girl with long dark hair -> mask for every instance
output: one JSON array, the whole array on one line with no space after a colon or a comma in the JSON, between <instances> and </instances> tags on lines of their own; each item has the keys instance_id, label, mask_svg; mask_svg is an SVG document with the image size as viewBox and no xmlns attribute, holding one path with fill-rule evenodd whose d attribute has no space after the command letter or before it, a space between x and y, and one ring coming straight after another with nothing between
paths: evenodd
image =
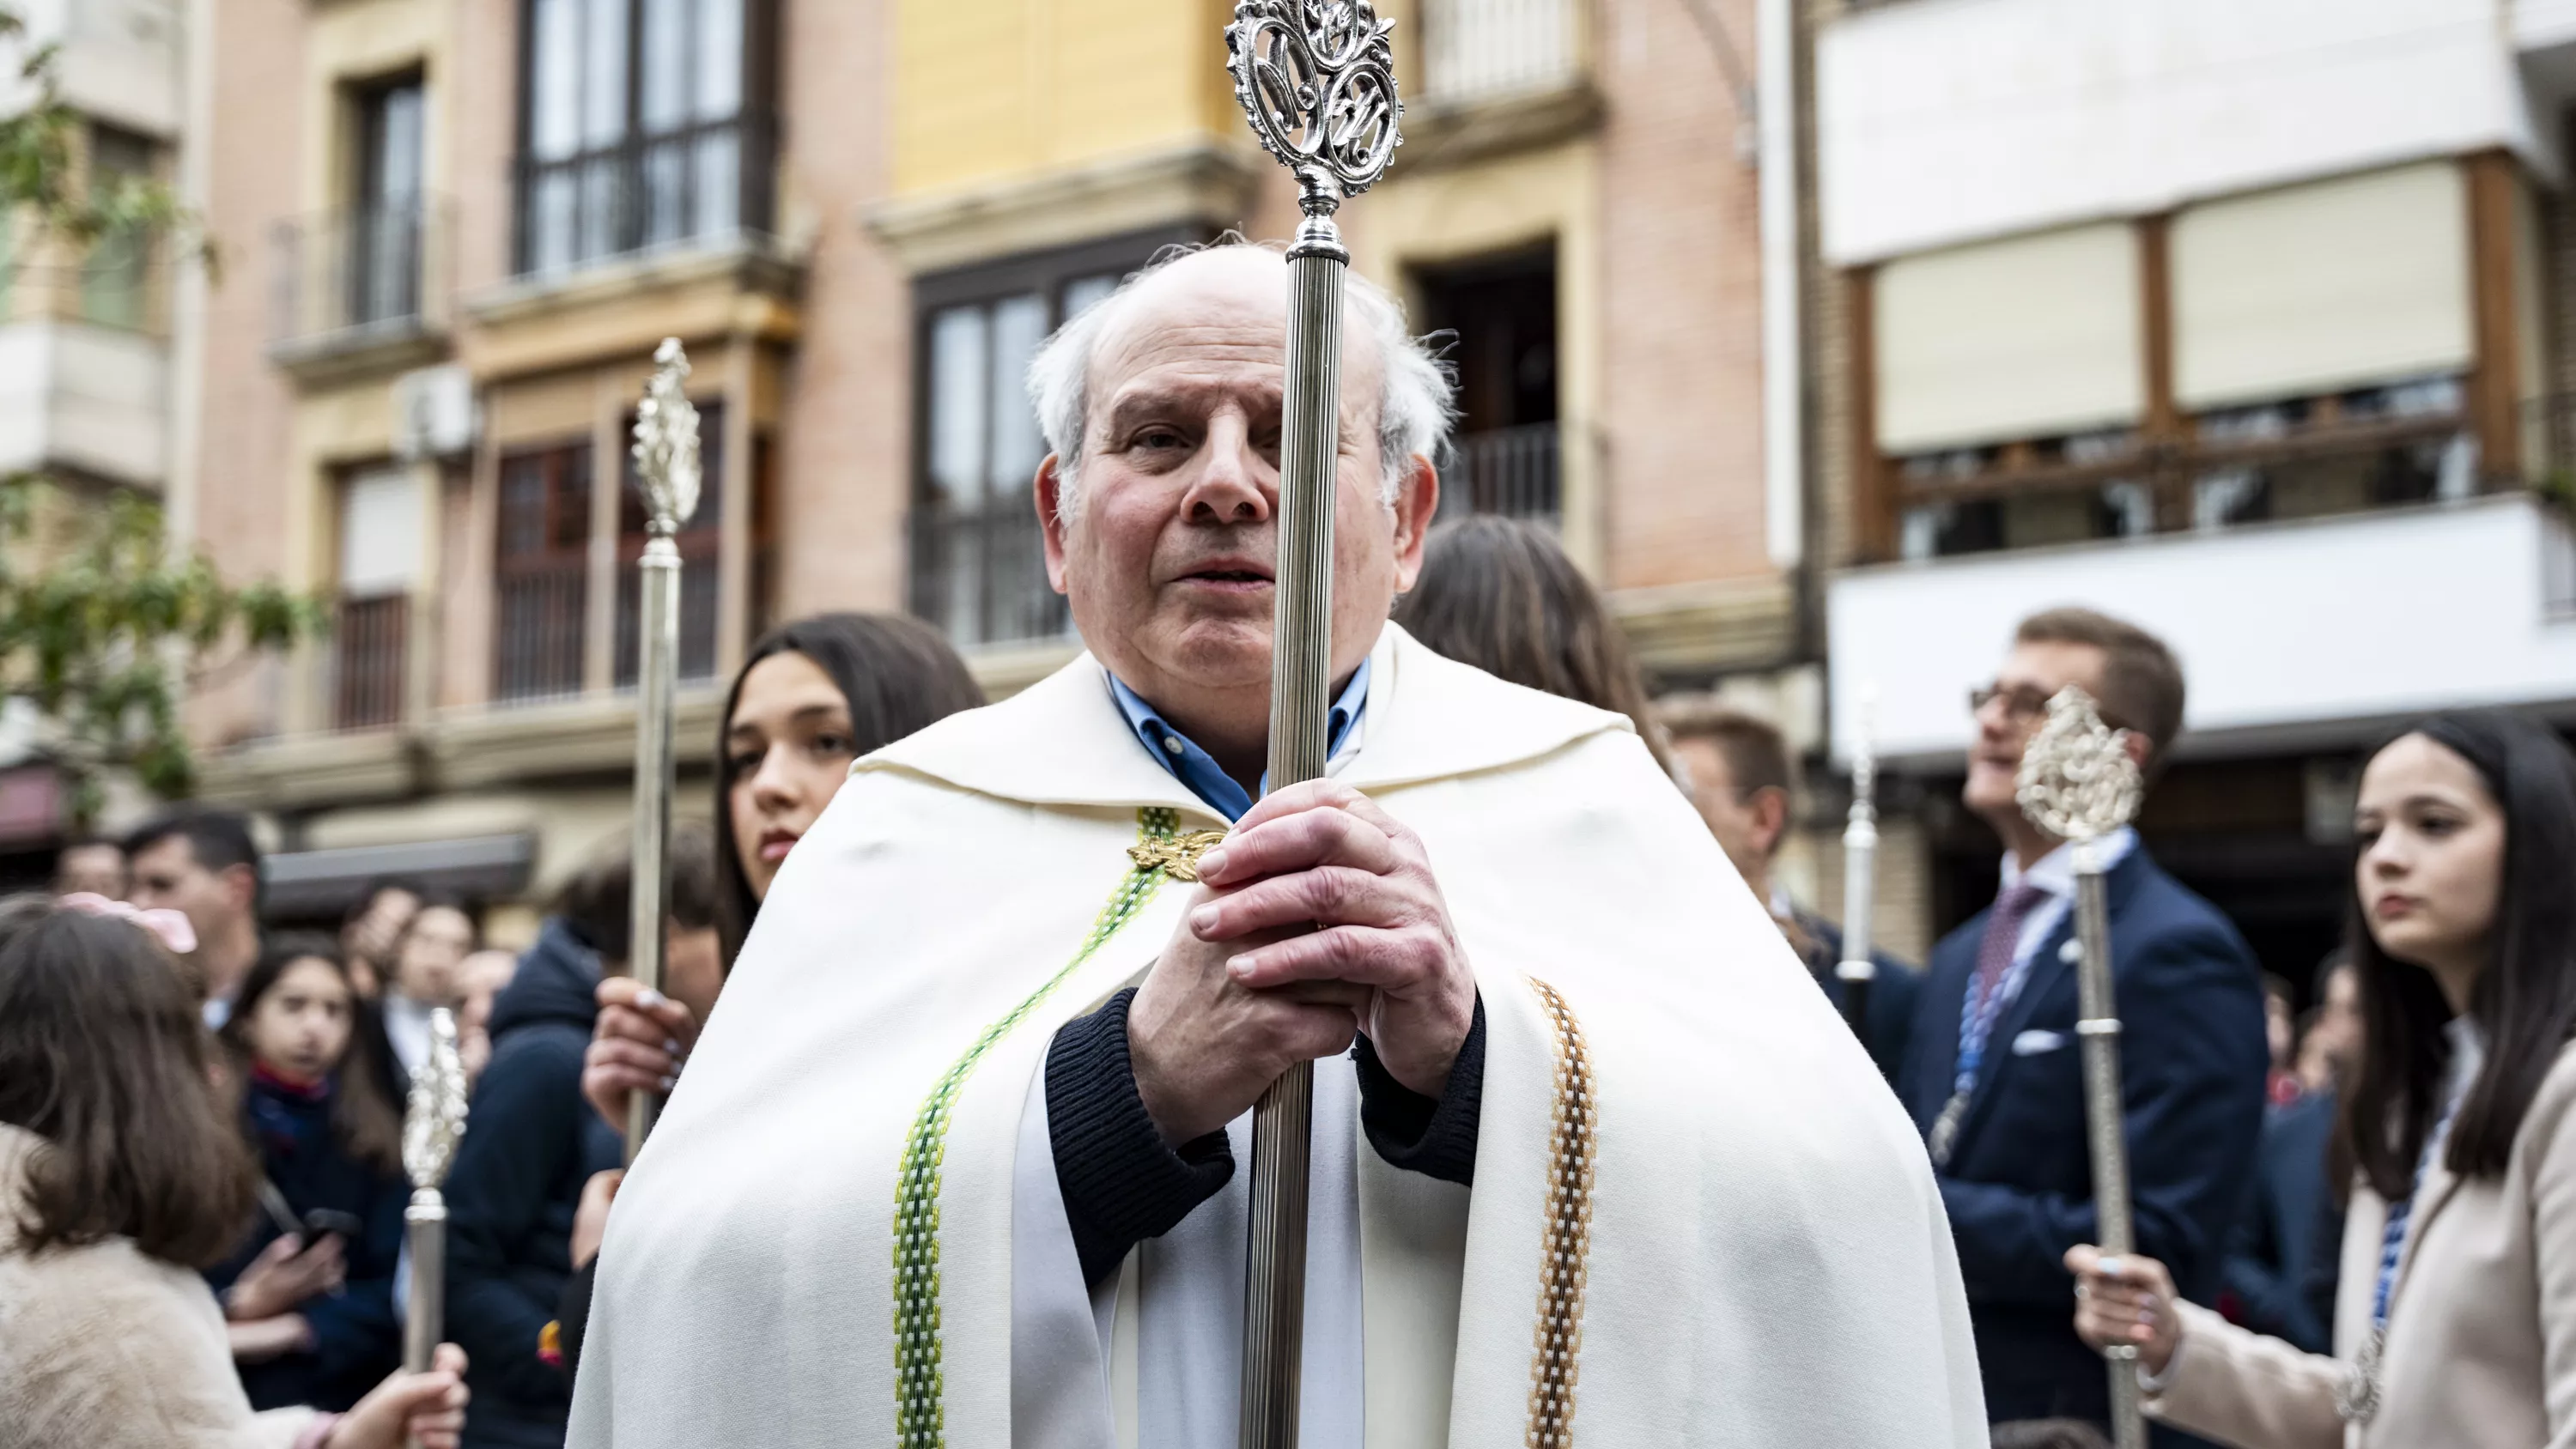
<instances>
[{"instance_id":1,"label":"girl with long dark hair","mask_svg":"<svg viewBox=\"0 0 2576 1449\"><path fill-rule=\"evenodd\" d=\"M2550 730L2512 715L2484 711L2434 716L2372 756L2358 790L2349 947L2358 983L2364 1043L2335 1128L2332 1161L2351 1187L2332 1356L2306 1354L2177 1300L2163 1265L2134 1255L2114 1261L2083 1245L2066 1257L2077 1278L2077 1330L2094 1346L2135 1345L2152 1413L2180 1428L2250 1449L2557 1444L2576 1432L2576 1051L2576 760Z\"/></svg>"},{"instance_id":2,"label":"girl with long dark hair","mask_svg":"<svg viewBox=\"0 0 2576 1449\"><path fill-rule=\"evenodd\" d=\"M375 1034L368 1031L355 982L333 939L316 934L283 934L270 937L221 1033L241 1096L241 1129L258 1158L260 1182L248 1233L206 1276L222 1302L234 1357L254 1408L300 1405L344 1410L398 1364L401 1328L392 1297L409 1188L400 1163L401 1114L383 1090Z\"/></svg>"},{"instance_id":3,"label":"girl with long dark hair","mask_svg":"<svg viewBox=\"0 0 2576 1449\"><path fill-rule=\"evenodd\" d=\"M443 1344L433 1373L389 1376L341 1416L297 1407L255 1413L235 1373L221 1312L198 1269L223 1258L257 1205L259 1171L233 1120L195 1000L175 961L138 918L160 916L93 899L77 909L34 898L0 904L0 1449L396 1449L408 1436L426 1449L455 1449L465 1401L462 1353Z\"/></svg>"}]
</instances>

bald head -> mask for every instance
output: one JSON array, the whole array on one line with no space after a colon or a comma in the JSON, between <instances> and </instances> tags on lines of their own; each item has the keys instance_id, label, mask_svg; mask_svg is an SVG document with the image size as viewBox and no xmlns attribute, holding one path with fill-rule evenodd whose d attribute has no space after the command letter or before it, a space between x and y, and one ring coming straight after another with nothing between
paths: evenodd
<instances>
[{"instance_id":1,"label":"bald head","mask_svg":"<svg viewBox=\"0 0 2576 1449\"><path fill-rule=\"evenodd\" d=\"M1272 361L1285 359L1287 278L1284 252L1270 246L1227 241L1203 248L1174 249L1059 330L1033 360L1028 379L1031 401L1058 468L1062 506L1077 517L1081 507L1081 464L1099 446L1094 431L1106 424L1094 379L1141 342L1231 311L1256 309L1273 319L1278 338ZM1415 459L1430 460L1446 437L1455 412L1449 370L1408 330L1401 307L1375 284L1348 272L1345 287L1341 428L1345 449L1358 437L1374 437L1379 452L1380 499L1391 505Z\"/></svg>"}]
</instances>

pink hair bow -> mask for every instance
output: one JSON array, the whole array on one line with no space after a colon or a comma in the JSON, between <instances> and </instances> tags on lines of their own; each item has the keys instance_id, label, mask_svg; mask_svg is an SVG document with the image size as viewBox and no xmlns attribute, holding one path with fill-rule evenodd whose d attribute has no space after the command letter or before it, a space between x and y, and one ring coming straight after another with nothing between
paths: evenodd
<instances>
[{"instance_id":1,"label":"pink hair bow","mask_svg":"<svg viewBox=\"0 0 2576 1449\"><path fill-rule=\"evenodd\" d=\"M75 892L58 897L57 907L97 916L127 920L152 933L174 954L185 955L194 951L198 943L191 924L181 911L166 908L144 909L91 892Z\"/></svg>"}]
</instances>

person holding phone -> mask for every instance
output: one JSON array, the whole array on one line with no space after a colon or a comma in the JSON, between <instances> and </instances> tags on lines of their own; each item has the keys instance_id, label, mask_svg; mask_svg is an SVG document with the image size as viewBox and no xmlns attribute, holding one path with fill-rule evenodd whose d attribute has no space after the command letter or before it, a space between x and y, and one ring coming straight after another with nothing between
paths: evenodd
<instances>
[{"instance_id":1,"label":"person holding phone","mask_svg":"<svg viewBox=\"0 0 2576 1449\"><path fill-rule=\"evenodd\" d=\"M371 1033L357 1029L359 995L335 941L318 933L274 936L244 983L234 1013L218 1036L229 1050L241 1100L241 1125L259 1161L258 1210L233 1254L206 1274L224 1307L227 1333L245 1390L256 1408L296 1405L345 1410L397 1365L402 1327L392 1298L408 1190L400 1159L401 1113L384 1093Z\"/></svg>"}]
</instances>

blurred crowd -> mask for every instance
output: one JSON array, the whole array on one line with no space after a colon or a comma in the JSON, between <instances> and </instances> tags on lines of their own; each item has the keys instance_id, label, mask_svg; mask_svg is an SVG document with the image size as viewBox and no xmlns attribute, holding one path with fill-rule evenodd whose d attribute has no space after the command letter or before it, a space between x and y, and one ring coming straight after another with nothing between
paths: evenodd
<instances>
[{"instance_id":1,"label":"blurred crowd","mask_svg":"<svg viewBox=\"0 0 2576 1449\"><path fill-rule=\"evenodd\" d=\"M1795 817L1799 759L1778 723L1704 699L1652 701L1615 621L1545 530L1479 517L1438 528L1397 621L1431 647L1518 683L1627 715L1877 1066L1929 1152L1950 1216L1999 1445L2093 1445L2109 1413L2102 1347L2138 1347L2160 1443L2339 1444L2360 1392L2380 1424L2438 1425L2466 1393L2528 1444L2576 1382L2554 1351L2576 1328L2573 1160L2548 1156L2576 1076L2558 1065L2576 1015L2576 765L2550 730L2501 713L2460 713L2414 723L2372 756L2361 778L2348 938L2301 993L2262 970L2228 919L2160 869L2132 829L2102 841L2125 1070L2120 1085L2138 1248L2116 1262L2097 1253L2078 1033L2070 850L2022 815L2014 776L2052 695L2085 686L2152 783L2181 729L2186 680L2172 652L2135 625L2077 608L2032 613L1972 694L1963 803L2003 840L1996 903L1940 940L1920 967L1877 952L1866 998L1850 997L1839 927L1790 893L1775 866ZM707 826L675 835L661 988L631 980L631 875L623 844L571 875L524 951L485 949L474 904L402 878L370 883L336 935L263 930L260 852L242 815L191 807L62 851L54 894L0 905L0 1412L0 1445L141 1443L534 1446L560 1445L633 1094L672 1089L771 888L857 758L983 699L940 635L909 618L833 613L785 624L757 642L724 698ZM443 1354L428 1373L399 1373L408 1278L401 1111L439 1009L453 1011L473 1091L469 1126L445 1186L449 1217ZM120 1432L117 1416L183 1403L189 1433ZM2488 1442L2398 1429L2377 1443ZM2415 1261L2443 1268L2404 1294Z\"/></svg>"}]
</instances>

